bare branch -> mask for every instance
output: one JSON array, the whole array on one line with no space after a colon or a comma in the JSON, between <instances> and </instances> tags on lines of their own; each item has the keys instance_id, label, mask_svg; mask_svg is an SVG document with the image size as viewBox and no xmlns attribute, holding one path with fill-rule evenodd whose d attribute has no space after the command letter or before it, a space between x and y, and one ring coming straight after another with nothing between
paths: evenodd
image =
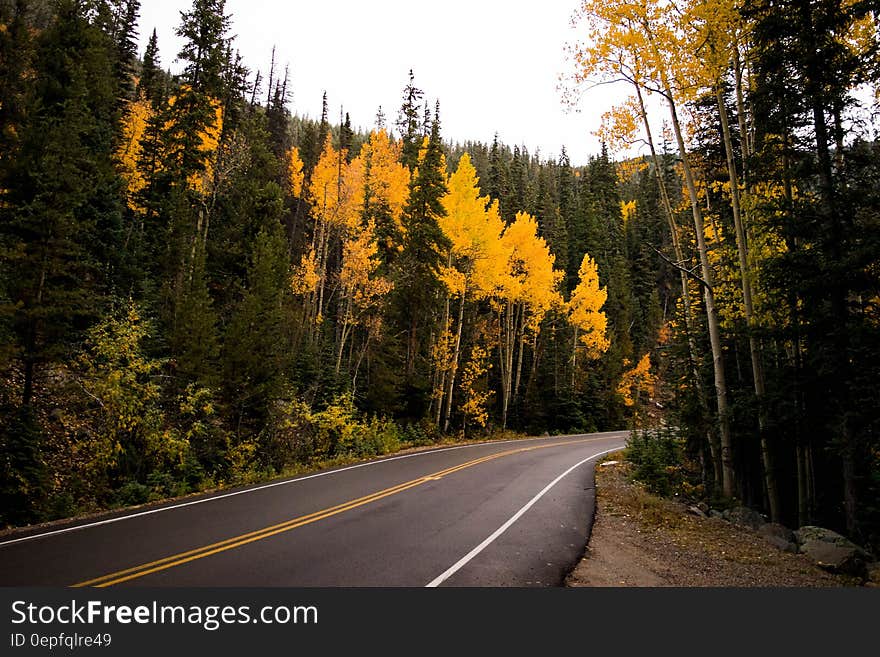
<instances>
[{"instance_id":1,"label":"bare branch","mask_svg":"<svg viewBox=\"0 0 880 657\"><path fill-rule=\"evenodd\" d=\"M683 272L696 281L703 287L712 290L711 286L701 277L692 270L685 267L680 264L673 261L658 249L652 245L649 245L651 249L655 251L663 260L676 269Z\"/></svg>"}]
</instances>

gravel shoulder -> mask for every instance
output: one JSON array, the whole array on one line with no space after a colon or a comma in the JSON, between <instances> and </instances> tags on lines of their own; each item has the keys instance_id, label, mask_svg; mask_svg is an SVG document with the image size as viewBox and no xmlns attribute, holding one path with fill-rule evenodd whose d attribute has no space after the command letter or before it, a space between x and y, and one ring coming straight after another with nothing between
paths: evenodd
<instances>
[{"instance_id":1,"label":"gravel shoulder","mask_svg":"<svg viewBox=\"0 0 880 657\"><path fill-rule=\"evenodd\" d=\"M627 479L627 463L619 462L615 464L599 465L596 470L597 510L591 536L584 557L566 580L566 587L836 587L857 584L852 579L823 571L802 555L781 551L755 531L717 518L701 517L689 513L684 504L654 496Z\"/></svg>"}]
</instances>

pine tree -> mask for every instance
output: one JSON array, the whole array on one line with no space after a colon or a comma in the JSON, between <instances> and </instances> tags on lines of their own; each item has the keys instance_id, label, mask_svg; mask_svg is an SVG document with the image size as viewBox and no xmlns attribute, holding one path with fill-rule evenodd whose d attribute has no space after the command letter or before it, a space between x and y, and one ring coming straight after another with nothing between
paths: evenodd
<instances>
[{"instance_id":1,"label":"pine tree","mask_svg":"<svg viewBox=\"0 0 880 657\"><path fill-rule=\"evenodd\" d=\"M112 277L117 274L121 211L121 185L113 164L113 137L116 126L112 47L104 34L89 24L84 8L72 0L59 3L56 21L38 37L32 95L27 121L20 131L20 147L4 182L9 186L2 211L2 241L7 250L4 277L10 299L17 308L14 325L24 372L21 400L25 407L32 402L38 367L62 355L69 339L90 322L102 297L112 289Z\"/></svg>"},{"instance_id":2,"label":"pine tree","mask_svg":"<svg viewBox=\"0 0 880 657\"><path fill-rule=\"evenodd\" d=\"M403 164L413 172L419 163L419 155L422 144L423 131L429 130L429 126L422 123L419 116L420 104L424 92L415 86L413 71L410 69L408 82L403 93L403 102L400 108L396 125L398 129L403 146L401 160Z\"/></svg>"},{"instance_id":3,"label":"pine tree","mask_svg":"<svg viewBox=\"0 0 880 657\"><path fill-rule=\"evenodd\" d=\"M225 0L194 0L190 10L181 14L181 23L176 30L176 35L185 41L178 55L178 60L185 62L182 76L185 84L196 94L222 98L224 89L223 72L228 60L227 45L227 35L231 20L225 13Z\"/></svg>"},{"instance_id":4,"label":"pine tree","mask_svg":"<svg viewBox=\"0 0 880 657\"><path fill-rule=\"evenodd\" d=\"M224 351L224 386L235 424L248 434L257 432L266 422L271 402L281 395L292 352L287 346L286 335L287 314L284 300L288 286L288 264L282 226L276 221L267 224L254 240L247 275L247 288L230 321Z\"/></svg>"},{"instance_id":5,"label":"pine tree","mask_svg":"<svg viewBox=\"0 0 880 657\"><path fill-rule=\"evenodd\" d=\"M275 88L271 95L271 101L266 110L267 124L272 146L272 151L280 160L290 147L290 137L288 133L288 125L290 116L286 106L289 97L287 70L285 76L283 80L276 83Z\"/></svg>"},{"instance_id":6,"label":"pine tree","mask_svg":"<svg viewBox=\"0 0 880 657\"><path fill-rule=\"evenodd\" d=\"M166 95L165 90L164 75L161 68L158 47L157 33L154 28L146 47L137 88L137 95L148 100L156 111L163 105Z\"/></svg>"},{"instance_id":7,"label":"pine tree","mask_svg":"<svg viewBox=\"0 0 880 657\"><path fill-rule=\"evenodd\" d=\"M137 62L138 51L137 47L138 35L137 31L140 6L139 0L125 0L119 8L116 22L117 26L115 35L116 51L116 74L120 90L120 98L124 100L133 100L135 88L135 66Z\"/></svg>"},{"instance_id":8,"label":"pine tree","mask_svg":"<svg viewBox=\"0 0 880 657\"><path fill-rule=\"evenodd\" d=\"M429 391L427 382L423 379L424 364L428 362L427 353L431 333L437 320L440 293L438 274L442 262L441 256L446 240L437 222L445 212L441 199L447 191L444 154L440 134L439 112L434 115L430 136L424 140L409 187L409 198L403 214L404 244L393 275L395 315L399 328L407 333L406 353L403 365L408 387L409 415L419 418L425 414L426 408L425 398Z\"/></svg>"},{"instance_id":9,"label":"pine tree","mask_svg":"<svg viewBox=\"0 0 880 657\"><path fill-rule=\"evenodd\" d=\"M33 36L33 51L24 34L31 29L25 3L17 3L8 40L0 40L1 45L21 44L23 61L29 72L27 92L9 81L3 66L2 88L4 153L0 158L0 185L3 189L0 205L0 289L7 312L0 322L0 333L8 333L11 346L2 356L14 362L21 376L0 398L0 486L5 522L27 522L40 518L46 507L51 481L45 458L48 447L40 420L46 410L41 408L49 383L41 376L46 368L63 366L70 349L100 314L101 307L114 288L120 250L121 185L113 165L116 97L112 45L103 32L91 25L81 3L63 0L57 4L55 19Z\"/></svg>"}]
</instances>

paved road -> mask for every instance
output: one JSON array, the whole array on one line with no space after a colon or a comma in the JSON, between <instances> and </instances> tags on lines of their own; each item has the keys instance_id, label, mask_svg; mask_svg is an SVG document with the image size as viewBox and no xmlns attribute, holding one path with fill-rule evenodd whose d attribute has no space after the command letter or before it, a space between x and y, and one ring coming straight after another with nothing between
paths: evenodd
<instances>
[{"instance_id":1,"label":"paved road","mask_svg":"<svg viewBox=\"0 0 880 657\"><path fill-rule=\"evenodd\" d=\"M559 584L583 550L593 510L593 467L597 456L623 446L627 432L612 432L456 447L399 456L317 474L75 524L53 526L41 533L11 535L0 539L0 585L7 586L427 586L546 586Z\"/></svg>"}]
</instances>

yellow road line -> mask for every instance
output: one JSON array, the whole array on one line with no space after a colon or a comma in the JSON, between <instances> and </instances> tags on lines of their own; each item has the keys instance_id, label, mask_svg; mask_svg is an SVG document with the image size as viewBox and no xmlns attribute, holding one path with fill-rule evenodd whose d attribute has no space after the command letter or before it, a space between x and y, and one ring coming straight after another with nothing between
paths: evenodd
<instances>
[{"instance_id":1,"label":"yellow road line","mask_svg":"<svg viewBox=\"0 0 880 657\"><path fill-rule=\"evenodd\" d=\"M318 511L227 539L123 570L118 571L71 585L75 587L107 587L158 572L292 530L399 493L431 481L436 481L448 475L473 466L502 457L534 450L571 444L603 440L599 438L569 441L518 448L484 456L383 490Z\"/></svg>"}]
</instances>

